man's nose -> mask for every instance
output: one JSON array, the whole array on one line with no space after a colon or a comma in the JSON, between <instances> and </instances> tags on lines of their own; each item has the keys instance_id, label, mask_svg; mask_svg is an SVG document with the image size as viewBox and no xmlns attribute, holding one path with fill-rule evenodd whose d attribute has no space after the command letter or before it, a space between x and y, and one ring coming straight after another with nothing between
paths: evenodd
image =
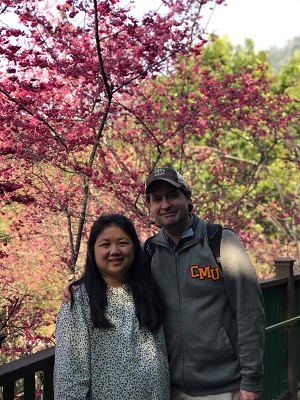
<instances>
[{"instance_id":1,"label":"man's nose","mask_svg":"<svg viewBox=\"0 0 300 400\"><path fill-rule=\"evenodd\" d=\"M165 209L166 208L170 207L170 203L167 198L163 197L162 200L161 204L161 208Z\"/></svg>"}]
</instances>

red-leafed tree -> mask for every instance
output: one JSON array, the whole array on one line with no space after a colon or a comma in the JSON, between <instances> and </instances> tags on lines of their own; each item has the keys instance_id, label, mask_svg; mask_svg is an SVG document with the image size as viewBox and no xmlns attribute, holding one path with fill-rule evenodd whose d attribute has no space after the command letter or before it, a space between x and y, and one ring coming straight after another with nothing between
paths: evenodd
<instances>
[{"instance_id":1,"label":"red-leafed tree","mask_svg":"<svg viewBox=\"0 0 300 400\"><path fill-rule=\"evenodd\" d=\"M37 309L37 317L29 321L23 316L31 296L36 297L46 310L51 310L49 292L54 282L62 281L55 291L57 297L68 273L74 274L80 267L79 253L86 227L101 212L125 212L134 219L146 217L144 205L138 207L137 202L142 191L141 179L152 166L151 154L142 153L147 143L153 139L152 126L144 136L138 129L126 131L127 120L134 124L132 109L127 99L134 99L138 86L165 70L179 54L183 54L196 44L200 47L202 42L201 13L203 8L222 1L196 1L178 0L163 1L162 11L149 12L138 20L130 10L133 2L123 3L117 0L94 1L76 0L40 2L36 0L8 1L1 1L1 75L0 82L1 134L0 167L1 209L5 217L2 229L7 240L3 245L1 262L2 290L6 298L15 300L15 307L11 306L11 300L3 304L4 329L11 339L14 328L26 338L26 344L32 347L32 330L43 323L43 318ZM122 130L115 128L115 120L122 120ZM28 290L27 279L36 283ZM35 315L34 305L28 316ZM10 22L13 17L18 23ZM44 325L51 323L48 319Z\"/></svg>"}]
</instances>

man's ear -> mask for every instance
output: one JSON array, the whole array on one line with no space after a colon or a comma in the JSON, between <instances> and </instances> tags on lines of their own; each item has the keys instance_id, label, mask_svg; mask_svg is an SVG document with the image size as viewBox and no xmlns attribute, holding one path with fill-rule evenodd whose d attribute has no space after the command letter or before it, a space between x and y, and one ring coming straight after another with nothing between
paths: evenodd
<instances>
[{"instance_id":1,"label":"man's ear","mask_svg":"<svg viewBox=\"0 0 300 400\"><path fill-rule=\"evenodd\" d=\"M185 195L188 201L191 202L191 198L192 196L191 192L186 192L188 191L184 192Z\"/></svg>"}]
</instances>

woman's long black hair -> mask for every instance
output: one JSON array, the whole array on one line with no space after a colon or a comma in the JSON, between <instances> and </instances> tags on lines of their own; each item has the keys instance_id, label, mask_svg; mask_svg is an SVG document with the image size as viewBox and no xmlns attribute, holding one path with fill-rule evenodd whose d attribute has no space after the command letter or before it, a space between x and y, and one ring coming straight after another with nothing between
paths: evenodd
<instances>
[{"instance_id":1,"label":"woman's long black hair","mask_svg":"<svg viewBox=\"0 0 300 400\"><path fill-rule=\"evenodd\" d=\"M82 277L72 285L77 285L84 282L89 299L92 321L95 327L104 328L110 328L114 326L107 318L105 314L107 303L107 285L98 268L95 261L94 246L98 236L107 228L112 226L116 226L123 230L132 240L134 247L134 260L129 270L128 283L131 288L135 305L136 313L140 326L148 329L152 332L157 331L162 323L163 305L158 288L151 273L151 267L149 258L144 254L135 229L133 223L125 216L118 214L112 214L99 217L94 223L91 229L88 241L85 269ZM73 305L74 300L71 288L71 304Z\"/></svg>"}]
</instances>

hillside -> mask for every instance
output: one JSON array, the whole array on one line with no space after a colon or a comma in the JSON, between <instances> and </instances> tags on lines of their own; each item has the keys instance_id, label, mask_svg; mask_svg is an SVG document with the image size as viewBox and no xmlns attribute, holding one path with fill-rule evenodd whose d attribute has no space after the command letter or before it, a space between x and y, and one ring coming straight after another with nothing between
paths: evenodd
<instances>
[{"instance_id":1,"label":"hillside","mask_svg":"<svg viewBox=\"0 0 300 400\"><path fill-rule=\"evenodd\" d=\"M275 47L271 47L267 52L268 54L268 58L272 65L274 73L279 73L282 67L286 65L294 55L295 51L300 51L300 36L298 36L288 41L284 47L280 48Z\"/></svg>"}]
</instances>

